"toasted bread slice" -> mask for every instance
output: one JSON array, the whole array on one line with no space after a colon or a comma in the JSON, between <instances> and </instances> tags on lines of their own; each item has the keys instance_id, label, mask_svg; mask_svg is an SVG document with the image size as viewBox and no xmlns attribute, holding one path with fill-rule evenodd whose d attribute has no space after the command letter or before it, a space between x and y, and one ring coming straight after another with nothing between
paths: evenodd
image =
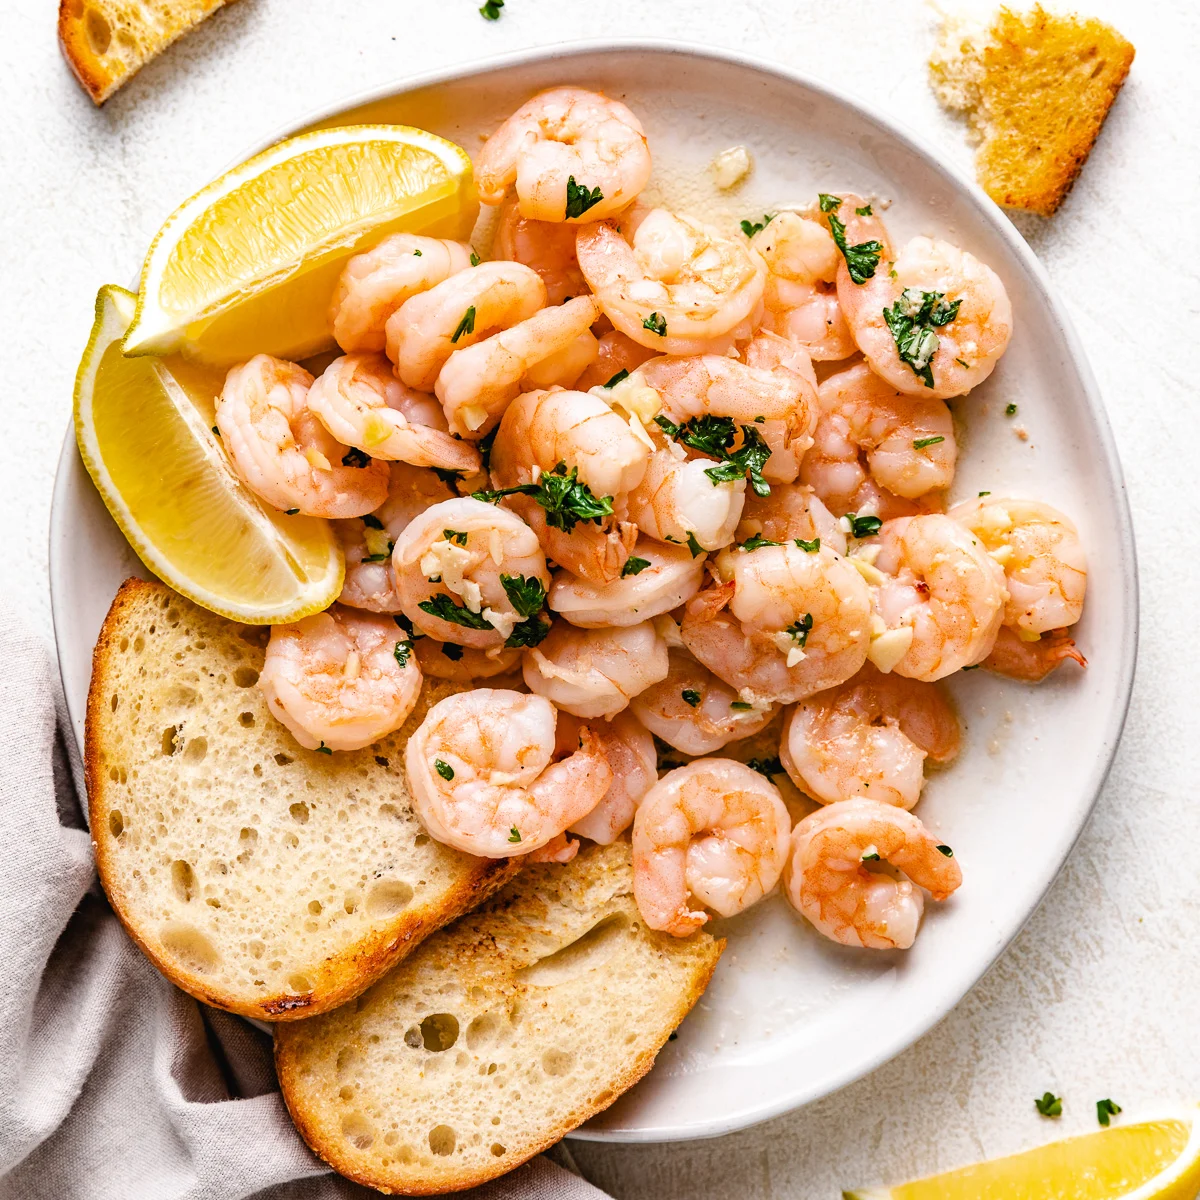
<instances>
[{"instance_id":1,"label":"toasted bread slice","mask_svg":"<svg viewBox=\"0 0 1200 1200\"><path fill-rule=\"evenodd\" d=\"M427 680L417 708L402 729L361 752L326 754L303 749L271 714L257 686L269 629L239 625L201 609L160 583L132 579L122 585L96 645L88 704L85 753L91 830L101 880L119 918L146 955L177 985L208 1004L263 1020L290 1020L335 1007L352 998L406 955L424 936L475 905L518 871L520 860L496 861L471 857L433 842L413 814L403 768L403 746L430 705L457 688Z\"/></svg>"},{"instance_id":2,"label":"toasted bread slice","mask_svg":"<svg viewBox=\"0 0 1200 1200\"><path fill-rule=\"evenodd\" d=\"M533 866L483 907L430 938L395 970L352 1003L314 1020L276 1027L276 1065L286 1104L305 1141L332 1167L354 1180L390 1193L422 1195L465 1189L511 1170L604 1108L647 1073L657 1053L703 992L725 944L702 931L682 940L647 930L633 900L630 845L588 846L568 865Z\"/></svg>"},{"instance_id":3,"label":"toasted bread slice","mask_svg":"<svg viewBox=\"0 0 1200 1200\"><path fill-rule=\"evenodd\" d=\"M979 144L976 163L980 183L998 204L1050 216L1059 207L1083 166L1132 64L1135 47L1112 28L1096 19L1050 14L1037 5L1025 14L1002 7L988 27L947 16L929 66L935 92L945 108L966 113Z\"/></svg>"},{"instance_id":4,"label":"toasted bread slice","mask_svg":"<svg viewBox=\"0 0 1200 1200\"><path fill-rule=\"evenodd\" d=\"M60 46L74 74L96 104L101 104L134 73L173 42L230 0L60 0L58 22Z\"/></svg>"}]
</instances>

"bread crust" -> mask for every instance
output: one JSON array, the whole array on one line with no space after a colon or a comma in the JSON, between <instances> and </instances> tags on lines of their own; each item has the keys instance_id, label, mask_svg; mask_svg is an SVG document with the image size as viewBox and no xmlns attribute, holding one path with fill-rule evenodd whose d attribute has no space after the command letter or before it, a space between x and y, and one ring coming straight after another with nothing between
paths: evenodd
<instances>
[{"instance_id":1,"label":"bread crust","mask_svg":"<svg viewBox=\"0 0 1200 1200\"><path fill-rule=\"evenodd\" d=\"M295 1021L331 1010L354 998L399 962L430 933L473 908L510 880L523 867L520 859L496 860L478 859L438 908L409 908L338 953L305 969L315 984L311 992L299 995L285 992L250 998L213 986L213 982L164 955L138 923L118 864L113 857L106 837L96 837L96 831L106 829L111 809L103 751L112 714L104 700L108 693L108 668L128 617L165 596L178 595L161 583L131 577L122 585L112 603L93 652L93 668L86 709L84 763L92 844L100 880L112 907L134 943L169 981L206 1004L247 1017L272 1022Z\"/></svg>"}]
</instances>

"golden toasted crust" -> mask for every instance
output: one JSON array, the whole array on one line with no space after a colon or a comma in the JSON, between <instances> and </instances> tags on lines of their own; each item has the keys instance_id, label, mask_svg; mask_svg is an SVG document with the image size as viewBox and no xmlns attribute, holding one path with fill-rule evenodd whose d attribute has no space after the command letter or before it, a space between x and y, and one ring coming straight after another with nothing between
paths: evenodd
<instances>
[{"instance_id":1,"label":"golden toasted crust","mask_svg":"<svg viewBox=\"0 0 1200 1200\"><path fill-rule=\"evenodd\" d=\"M988 30L979 33L948 22L929 65L935 90L944 106L966 112L980 141L976 162L979 180L996 203L1049 216L1059 207L1083 166L1132 64L1135 48L1115 30L1096 19L1049 14L1038 5L1025 14L1002 7Z\"/></svg>"},{"instance_id":2,"label":"golden toasted crust","mask_svg":"<svg viewBox=\"0 0 1200 1200\"><path fill-rule=\"evenodd\" d=\"M61 49L74 74L96 104L100 104L147 62L229 0L59 0L58 33Z\"/></svg>"},{"instance_id":3,"label":"golden toasted crust","mask_svg":"<svg viewBox=\"0 0 1200 1200\"><path fill-rule=\"evenodd\" d=\"M151 724L150 741L160 735L149 715L185 668L141 684L129 665L130 639L142 638L147 661L181 644L166 627L168 616L209 641L185 663L192 676L198 659L210 664L212 678L221 670L221 638L238 638L247 662L260 662L265 631L239 626L198 608L160 583L130 578L118 590L95 647L87 708L84 757L93 843L99 876L115 912L138 947L175 984L207 1004L266 1021L291 1021L330 1010L353 998L407 955L427 935L482 901L521 869L521 859L485 860L447 850L420 834L405 861L412 874L426 874L432 884L425 897L389 917L355 920L347 907L342 933L318 941L285 912L289 891L300 895L303 880L251 879L246 891L267 889L260 914L241 913L223 885L241 869L207 840L204 852L173 860L170 851L123 845L140 828L157 823L154 842L197 836L179 827L210 820L219 800L230 811L219 820L245 834L255 818L264 826L265 853L282 835L277 820L272 834L270 813L249 812L265 804L248 769L239 771L235 751L220 755L229 738L249 738L249 732L201 712L176 728L223 760L197 779L194 767L175 822L160 820L168 801L150 791L172 766L174 755L147 756L145 724ZM239 708L252 717L255 736L299 771L301 794L307 797L304 820L316 823L321 799L337 794L337 771L352 772L381 748L400 761L403 730L376 746L332 760L300 749L269 714L257 688L229 686ZM240 942L256 916L272 925L265 908L277 907L273 926L288 926L272 953L280 960L270 980L264 966L261 990L223 980L207 959L210 948L219 960L246 958ZM401 777L375 767L384 807L419 830L411 811L399 812L408 797ZM184 861L187 899L181 904L170 894L168 872ZM337 845L322 852L335 873L353 848ZM181 912L201 941L172 941ZM153 889L143 886L148 865L161 876ZM280 987L279 980L300 976L308 987ZM209 858L221 859L208 887ZM219 913L208 912L198 903L204 894ZM132 715L133 704L147 713L147 720ZM291 791L280 800L286 818Z\"/></svg>"},{"instance_id":4,"label":"golden toasted crust","mask_svg":"<svg viewBox=\"0 0 1200 1200\"><path fill-rule=\"evenodd\" d=\"M409 959L352 1004L318 1019L276 1028L276 1068L289 1113L308 1145L339 1174L389 1194L430 1195L476 1186L513 1169L610 1105L647 1073L665 1042L704 992L725 944L703 932L679 940L646 929L632 898L629 845L621 841L609 847L589 846L570 864L532 867L480 909L429 938Z\"/></svg>"}]
</instances>

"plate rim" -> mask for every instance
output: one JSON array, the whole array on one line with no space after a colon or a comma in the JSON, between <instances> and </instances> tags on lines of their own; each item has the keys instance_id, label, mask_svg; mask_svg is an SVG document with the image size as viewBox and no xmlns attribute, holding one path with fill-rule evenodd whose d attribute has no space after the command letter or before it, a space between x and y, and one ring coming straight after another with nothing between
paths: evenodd
<instances>
[{"instance_id":1,"label":"plate rim","mask_svg":"<svg viewBox=\"0 0 1200 1200\"><path fill-rule=\"evenodd\" d=\"M1121 578L1118 587L1121 602L1131 616L1132 637L1117 640L1118 664L1115 701L1107 714L1102 736L1108 753L1093 763L1081 792L1086 798L1072 832L1047 860L1052 866L1030 907L984 951L965 985L948 989L937 1004L877 1044L875 1052L840 1071L826 1075L816 1087L800 1084L766 1102L702 1122L620 1130L578 1128L566 1136L585 1141L646 1144L714 1138L773 1119L832 1094L874 1072L927 1034L979 983L1038 911L1090 820L1116 757L1131 701L1140 633L1139 572L1127 486L1107 411L1088 358L1063 302L1058 298L1043 265L1004 211L932 142L855 95L817 77L756 54L698 43L654 38L580 39L491 55L395 79L309 111L254 142L224 167L223 171L285 138L357 107L445 83L462 81L486 71L509 70L555 60L568 72L570 61L586 56L649 53L737 66L805 89L840 106L913 152L968 199L980 220L991 226L1020 264L1058 328L1081 391L1107 476L1114 483L1117 526L1113 532ZM56 583L65 569L65 507L73 456L78 457L71 416L56 470L49 524L48 576L57 665L62 678L64 621ZM82 726L67 695L66 704L73 733Z\"/></svg>"}]
</instances>

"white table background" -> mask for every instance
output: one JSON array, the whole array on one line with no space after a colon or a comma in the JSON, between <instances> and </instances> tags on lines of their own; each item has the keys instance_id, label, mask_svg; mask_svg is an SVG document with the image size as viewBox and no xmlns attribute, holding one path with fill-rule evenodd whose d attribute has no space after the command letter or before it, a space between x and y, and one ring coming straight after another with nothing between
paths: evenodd
<instances>
[{"instance_id":1,"label":"white table background","mask_svg":"<svg viewBox=\"0 0 1200 1200\"><path fill-rule=\"evenodd\" d=\"M1086 0L1089 11L1113 22L1138 48L1132 73L1078 185L1055 219L1017 219L1073 314L1106 400L1129 481L1141 566L1140 665L1125 738L1095 815L1063 874L1017 942L948 1019L890 1065L821 1103L742 1133L707 1142L632 1147L573 1144L584 1173L622 1200L832 1198L840 1187L919 1175L1095 1126L1094 1100L1111 1095L1131 1114L1165 1103L1200 1100L1200 725L1196 713L1200 594L1196 385L1200 303L1197 224L1200 9L1190 0ZM808 2L797 0L511 0L496 24L480 19L476 0L240 0L152 64L101 110L95 110L58 57L52 0L8 0L0 14L5 63L0 85L6 121L0 136L0 301L5 355L0 396L0 591L50 639L46 549L53 471L69 415L73 378L100 283L128 282L160 220L242 148L310 109L405 75L521 47L603 36L660 36L728 47L780 61L856 93L905 122L964 165L970 158L959 126L939 111L924 81L932 18L919 0ZM1066 1098L1061 1122L1039 1119L1031 1102L1047 1088ZM1112 628L1106 636L1126 640L1140 631Z\"/></svg>"}]
</instances>

